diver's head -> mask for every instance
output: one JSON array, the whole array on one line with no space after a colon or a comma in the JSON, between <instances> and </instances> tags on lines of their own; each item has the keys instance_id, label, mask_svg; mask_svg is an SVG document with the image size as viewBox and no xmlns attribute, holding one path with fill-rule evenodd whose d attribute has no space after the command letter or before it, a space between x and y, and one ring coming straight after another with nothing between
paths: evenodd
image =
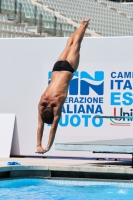
<instances>
[{"instance_id":1,"label":"diver's head","mask_svg":"<svg viewBox=\"0 0 133 200\"><path fill-rule=\"evenodd\" d=\"M52 124L54 118L53 109L52 107L46 107L41 114L41 117L44 123L48 124Z\"/></svg>"}]
</instances>

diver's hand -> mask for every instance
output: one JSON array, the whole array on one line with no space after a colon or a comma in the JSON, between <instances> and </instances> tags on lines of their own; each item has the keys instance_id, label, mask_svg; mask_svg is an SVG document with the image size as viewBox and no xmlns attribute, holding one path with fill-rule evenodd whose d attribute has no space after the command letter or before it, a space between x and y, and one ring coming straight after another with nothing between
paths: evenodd
<instances>
[{"instance_id":1,"label":"diver's hand","mask_svg":"<svg viewBox=\"0 0 133 200\"><path fill-rule=\"evenodd\" d=\"M49 152L49 148L48 147L44 148L40 145L37 145L37 152L35 153L42 154L43 154L47 152L48 150Z\"/></svg>"}]
</instances>

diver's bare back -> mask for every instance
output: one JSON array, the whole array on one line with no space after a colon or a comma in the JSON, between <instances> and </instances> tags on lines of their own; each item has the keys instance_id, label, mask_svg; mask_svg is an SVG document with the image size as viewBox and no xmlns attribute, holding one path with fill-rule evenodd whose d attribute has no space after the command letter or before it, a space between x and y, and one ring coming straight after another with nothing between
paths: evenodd
<instances>
[{"instance_id":1,"label":"diver's bare back","mask_svg":"<svg viewBox=\"0 0 133 200\"><path fill-rule=\"evenodd\" d=\"M67 71L54 71L52 74L51 81L47 88L41 97L40 104L42 106L51 106L53 107L57 105L62 106L65 100L67 95L68 89L69 84L73 76L73 74L71 72Z\"/></svg>"}]
</instances>

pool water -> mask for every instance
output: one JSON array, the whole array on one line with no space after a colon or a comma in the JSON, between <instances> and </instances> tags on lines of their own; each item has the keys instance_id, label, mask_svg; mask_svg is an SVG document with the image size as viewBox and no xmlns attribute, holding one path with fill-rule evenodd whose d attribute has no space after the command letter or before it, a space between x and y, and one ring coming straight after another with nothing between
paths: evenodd
<instances>
[{"instance_id":1,"label":"pool water","mask_svg":"<svg viewBox=\"0 0 133 200\"><path fill-rule=\"evenodd\" d=\"M35 200L33 199L40 200L129 200L133 199L133 182L117 182L91 181L87 181L63 180L59 180L37 179L13 179L11 180L1 180L0 183L0 199L11 200L19 199L24 200Z\"/></svg>"}]
</instances>

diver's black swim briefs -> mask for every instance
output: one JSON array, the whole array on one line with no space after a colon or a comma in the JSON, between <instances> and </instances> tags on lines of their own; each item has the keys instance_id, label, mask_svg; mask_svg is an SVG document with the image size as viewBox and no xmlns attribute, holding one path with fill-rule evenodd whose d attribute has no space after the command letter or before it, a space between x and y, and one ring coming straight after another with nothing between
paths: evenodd
<instances>
[{"instance_id":1,"label":"diver's black swim briefs","mask_svg":"<svg viewBox=\"0 0 133 200\"><path fill-rule=\"evenodd\" d=\"M68 71L72 73L74 73L74 70L70 64L67 60L63 61L57 61L54 66L52 71Z\"/></svg>"}]
</instances>

